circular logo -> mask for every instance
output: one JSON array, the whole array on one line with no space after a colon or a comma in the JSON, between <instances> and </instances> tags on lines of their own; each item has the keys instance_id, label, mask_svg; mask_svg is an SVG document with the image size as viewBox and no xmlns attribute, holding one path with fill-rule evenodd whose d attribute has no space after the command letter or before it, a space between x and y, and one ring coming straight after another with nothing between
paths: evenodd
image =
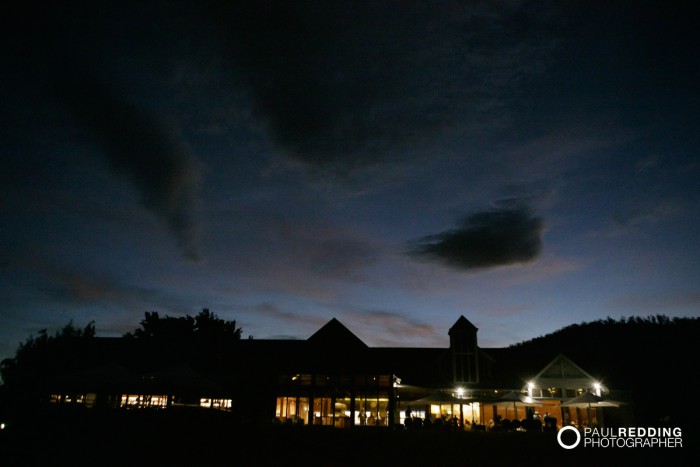
<instances>
[{"instance_id":1,"label":"circular logo","mask_svg":"<svg viewBox=\"0 0 700 467\"><path fill-rule=\"evenodd\" d=\"M580 443L581 439L581 435L579 431L575 427L571 426L565 426L560 429L557 435L557 440L561 447L565 449L572 449L576 447ZM576 440L573 444L569 445L565 444L562 440L562 434L566 431L573 431L576 435Z\"/></svg>"}]
</instances>

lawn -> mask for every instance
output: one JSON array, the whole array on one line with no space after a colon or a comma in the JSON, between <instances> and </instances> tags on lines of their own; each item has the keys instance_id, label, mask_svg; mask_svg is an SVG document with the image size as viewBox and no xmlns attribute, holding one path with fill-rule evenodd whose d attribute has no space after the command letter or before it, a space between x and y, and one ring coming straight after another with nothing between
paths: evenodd
<instances>
[{"instance_id":1,"label":"lawn","mask_svg":"<svg viewBox=\"0 0 700 467\"><path fill-rule=\"evenodd\" d=\"M336 467L363 466L549 466L698 465L697 434L684 433L683 448L586 448L582 446L569 450L563 449L558 443L555 433L424 431L395 430L382 428L335 429L320 427L271 426L263 427L242 426L225 417L213 416L183 417L161 414L131 415L40 417L18 421L0 433L0 464L8 467L61 465L122 466L247 466L267 465Z\"/></svg>"}]
</instances>

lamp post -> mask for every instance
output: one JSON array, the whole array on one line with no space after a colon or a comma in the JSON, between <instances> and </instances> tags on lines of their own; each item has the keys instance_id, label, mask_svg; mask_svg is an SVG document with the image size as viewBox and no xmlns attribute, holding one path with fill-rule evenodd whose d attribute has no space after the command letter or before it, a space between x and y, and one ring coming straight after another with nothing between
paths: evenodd
<instances>
[{"instance_id":1,"label":"lamp post","mask_svg":"<svg viewBox=\"0 0 700 467\"><path fill-rule=\"evenodd\" d=\"M464 394L464 389L460 387L458 388L457 389L457 396L460 400L460 424L463 431L464 428L464 422L463 405L462 401Z\"/></svg>"}]
</instances>

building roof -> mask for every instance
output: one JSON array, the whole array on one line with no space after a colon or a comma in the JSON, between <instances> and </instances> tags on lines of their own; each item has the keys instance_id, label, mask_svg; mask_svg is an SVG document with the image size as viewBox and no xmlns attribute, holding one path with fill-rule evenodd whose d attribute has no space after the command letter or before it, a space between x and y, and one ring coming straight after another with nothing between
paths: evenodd
<instances>
[{"instance_id":1,"label":"building roof","mask_svg":"<svg viewBox=\"0 0 700 467\"><path fill-rule=\"evenodd\" d=\"M369 347L335 317L306 340L279 339L275 340L241 339L212 342L200 339L166 340L155 338L96 338L76 340L76 352L89 357L72 373L79 381L92 376L103 382L115 381L127 384L145 376L156 377L163 382L180 380L195 384L198 380L209 387L243 387L253 380L269 383L280 375L301 373L338 374L393 375L401 379L402 384L431 389L447 388L452 384L452 355L449 346L424 348L394 347ZM556 376L578 378L591 376L569 359L552 351L527 352L517 348L478 348L479 382L467 385L473 389L521 389L535 377L547 379ZM477 328L461 315L449 331L466 330L476 332Z\"/></svg>"},{"instance_id":2,"label":"building roof","mask_svg":"<svg viewBox=\"0 0 700 467\"><path fill-rule=\"evenodd\" d=\"M452 327L449 329L448 334L451 335L453 331L464 330L474 331L478 331L478 328L474 325L462 315L461 315Z\"/></svg>"},{"instance_id":3,"label":"building roof","mask_svg":"<svg viewBox=\"0 0 700 467\"><path fill-rule=\"evenodd\" d=\"M368 346L339 321L335 318L332 319L306 340L315 347L323 347L327 349L332 348L341 348L345 351L360 350L368 349Z\"/></svg>"}]
</instances>

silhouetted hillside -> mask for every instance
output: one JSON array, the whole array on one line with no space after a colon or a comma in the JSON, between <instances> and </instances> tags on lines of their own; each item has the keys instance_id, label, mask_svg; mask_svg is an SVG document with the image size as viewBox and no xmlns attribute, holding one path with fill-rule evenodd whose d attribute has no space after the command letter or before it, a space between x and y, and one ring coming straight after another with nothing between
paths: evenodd
<instances>
[{"instance_id":1,"label":"silhouetted hillside","mask_svg":"<svg viewBox=\"0 0 700 467\"><path fill-rule=\"evenodd\" d=\"M694 402L690 400L694 379L696 354L693 344L700 335L700 317L672 318L660 315L644 318L638 317L622 318L618 320L608 319L571 325L547 335L516 344L510 347L524 350L523 354L550 353L553 349L566 355L596 376L600 377L605 385L618 390L630 390L633 399L635 414L639 420L653 422L669 416L670 420L689 419Z\"/></svg>"}]
</instances>

